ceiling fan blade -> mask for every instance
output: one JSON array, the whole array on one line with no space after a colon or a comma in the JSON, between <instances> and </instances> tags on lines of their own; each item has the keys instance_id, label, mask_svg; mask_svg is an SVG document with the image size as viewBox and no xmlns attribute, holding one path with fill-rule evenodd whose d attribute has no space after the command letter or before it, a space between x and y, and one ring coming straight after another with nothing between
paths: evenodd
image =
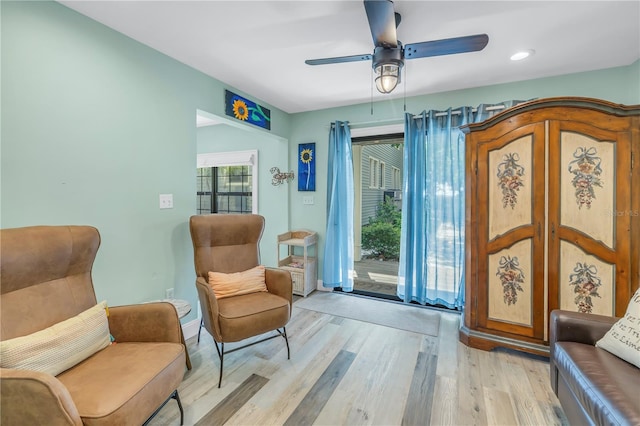
<instances>
[{"instance_id":1,"label":"ceiling fan blade","mask_svg":"<svg viewBox=\"0 0 640 426\"><path fill-rule=\"evenodd\" d=\"M405 59L411 59L436 56L470 52L479 51L485 48L488 43L489 39L488 35L484 34L479 34L475 35L416 43L405 45Z\"/></svg>"},{"instance_id":2,"label":"ceiling fan blade","mask_svg":"<svg viewBox=\"0 0 640 426\"><path fill-rule=\"evenodd\" d=\"M365 61L369 61L372 59L372 55L368 54L358 55L328 58L314 59L305 60L305 63L309 65L319 65L339 63L350 62Z\"/></svg>"},{"instance_id":3,"label":"ceiling fan blade","mask_svg":"<svg viewBox=\"0 0 640 426\"><path fill-rule=\"evenodd\" d=\"M368 20L374 43L376 47L397 47L396 19L393 2L386 0L364 0L364 4Z\"/></svg>"}]
</instances>

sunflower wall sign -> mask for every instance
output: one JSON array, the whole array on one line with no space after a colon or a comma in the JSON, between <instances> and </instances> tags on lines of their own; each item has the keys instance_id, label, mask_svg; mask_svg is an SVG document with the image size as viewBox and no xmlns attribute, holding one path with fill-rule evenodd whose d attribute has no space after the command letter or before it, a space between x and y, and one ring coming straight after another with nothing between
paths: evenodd
<instances>
[{"instance_id":1,"label":"sunflower wall sign","mask_svg":"<svg viewBox=\"0 0 640 426\"><path fill-rule=\"evenodd\" d=\"M269 130L271 129L270 110L228 90L225 90L225 111L226 115L233 117L239 120L244 121L265 129Z\"/></svg>"},{"instance_id":2,"label":"sunflower wall sign","mask_svg":"<svg viewBox=\"0 0 640 426\"><path fill-rule=\"evenodd\" d=\"M315 191L316 182L315 163L315 143L307 143L305 144L299 144L298 155L298 191Z\"/></svg>"}]
</instances>

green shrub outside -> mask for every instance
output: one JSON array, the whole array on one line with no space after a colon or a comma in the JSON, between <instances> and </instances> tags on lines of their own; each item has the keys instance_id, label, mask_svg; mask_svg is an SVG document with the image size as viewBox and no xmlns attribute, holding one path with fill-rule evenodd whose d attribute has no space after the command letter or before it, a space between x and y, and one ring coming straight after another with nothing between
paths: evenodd
<instances>
[{"instance_id":1,"label":"green shrub outside","mask_svg":"<svg viewBox=\"0 0 640 426\"><path fill-rule=\"evenodd\" d=\"M369 224L363 227L362 232L362 245L363 249L371 252L371 256L377 258L382 258L388 260L398 260L400 252L401 220L401 212L391 200L387 197L387 202L381 202L377 209L376 218L369 218Z\"/></svg>"}]
</instances>

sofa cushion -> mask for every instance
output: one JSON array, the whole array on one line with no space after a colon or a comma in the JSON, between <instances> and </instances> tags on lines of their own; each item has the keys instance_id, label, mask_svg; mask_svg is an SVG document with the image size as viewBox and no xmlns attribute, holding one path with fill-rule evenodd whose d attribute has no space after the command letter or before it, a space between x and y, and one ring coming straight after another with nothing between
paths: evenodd
<instances>
[{"instance_id":1,"label":"sofa cushion","mask_svg":"<svg viewBox=\"0 0 640 426\"><path fill-rule=\"evenodd\" d=\"M265 280L265 268L262 264L245 271L233 273L208 272L209 283L217 299L251 293L258 292L267 292Z\"/></svg>"},{"instance_id":2,"label":"sofa cushion","mask_svg":"<svg viewBox=\"0 0 640 426\"><path fill-rule=\"evenodd\" d=\"M282 297L266 292L260 292L225 298L218 301L219 321L223 341L228 342L237 341L285 326L290 316L289 302ZM254 314L260 313L260 321L256 321Z\"/></svg>"},{"instance_id":3,"label":"sofa cushion","mask_svg":"<svg viewBox=\"0 0 640 426\"><path fill-rule=\"evenodd\" d=\"M185 354L183 345L178 343L153 342L143 343L116 343L99 352L57 377L68 390L85 425L138 425L144 423L148 414L154 412L170 395L167 390L176 390L183 378L185 365Z\"/></svg>"},{"instance_id":4,"label":"sofa cushion","mask_svg":"<svg viewBox=\"0 0 640 426\"><path fill-rule=\"evenodd\" d=\"M596 342L596 346L606 350L624 360L640 368L640 287L632 297L627 307L625 315L617 321L605 335L604 337Z\"/></svg>"},{"instance_id":5,"label":"sofa cushion","mask_svg":"<svg viewBox=\"0 0 640 426\"><path fill-rule=\"evenodd\" d=\"M0 342L0 365L4 368L22 369L48 373L54 376L74 366L110 344L110 336L107 315L105 310L107 305L104 301L91 308L71 318L34 333Z\"/></svg>"},{"instance_id":6,"label":"sofa cushion","mask_svg":"<svg viewBox=\"0 0 640 426\"><path fill-rule=\"evenodd\" d=\"M556 342L554 356L558 372L565 380L570 389L591 419L595 420L596 424L640 424L640 406L637 399L640 394L640 370L632 365L601 349L591 345L573 342Z\"/></svg>"}]
</instances>

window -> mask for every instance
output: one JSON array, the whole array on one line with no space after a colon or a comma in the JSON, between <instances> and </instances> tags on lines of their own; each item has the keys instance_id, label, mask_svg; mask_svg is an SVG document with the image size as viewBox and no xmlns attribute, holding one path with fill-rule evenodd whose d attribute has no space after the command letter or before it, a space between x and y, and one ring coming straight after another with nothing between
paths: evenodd
<instances>
[{"instance_id":1,"label":"window","mask_svg":"<svg viewBox=\"0 0 640 426\"><path fill-rule=\"evenodd\" d=\"M373 157L369 157L369 171L370 179L369 186L371 189L375 189L379 188L380 180L379 170L380 164L379 160Z\"/></svg>"},{"instance_id":2,"label":"window","mask_svg":"<svg viewBox=\"0 0 640 426\"><path fill-rule=\"evenodd\" d=\"M396 190L400 190L402 187L402 183L400 169L392 166L392 189Z\"/></svg>"},{"instance_id":3,"label":"window","mask_svg":"<svg viewBox=\"0 0 640 426\"><path fill-rule=\"evenodd\" d=\"M386 187L385 184L386 171L385 170L385 163L381 161L380 163L379 170L379 187L380 189L384 189Z\"/></svg>"},{"instance_id":4,"label":"window","mask_svg":"<svg viewBox=\"0 0 640 426\"><path fill-rule=\"evenodd\" d=\"M223 167L198 168L198 214L221 213L252 213L252 185L251 166L221 166Z\"/></svg>"},{"instance_id":5,"label":"window","mask_svg":"<svg viewBox=\"0 0 640 426\"><path fill-rule=\"evenodd\" d=\"M212 180L213 168L197 168L197 214L206 214L214 212L212 192Z\"/></svg>"},{"instance_id":6,"label":"window","mask_svg":"<svg viewBox=\"0 0 640 426\"><path fill-rule=\"evenodd\" d=\"M197 165L197 214L224 213L257 213L257 195L258 191L257 182L258 167L257 160L257 151L243 151L237 152L199 154Z\"/></svg>"}]
</instances>

